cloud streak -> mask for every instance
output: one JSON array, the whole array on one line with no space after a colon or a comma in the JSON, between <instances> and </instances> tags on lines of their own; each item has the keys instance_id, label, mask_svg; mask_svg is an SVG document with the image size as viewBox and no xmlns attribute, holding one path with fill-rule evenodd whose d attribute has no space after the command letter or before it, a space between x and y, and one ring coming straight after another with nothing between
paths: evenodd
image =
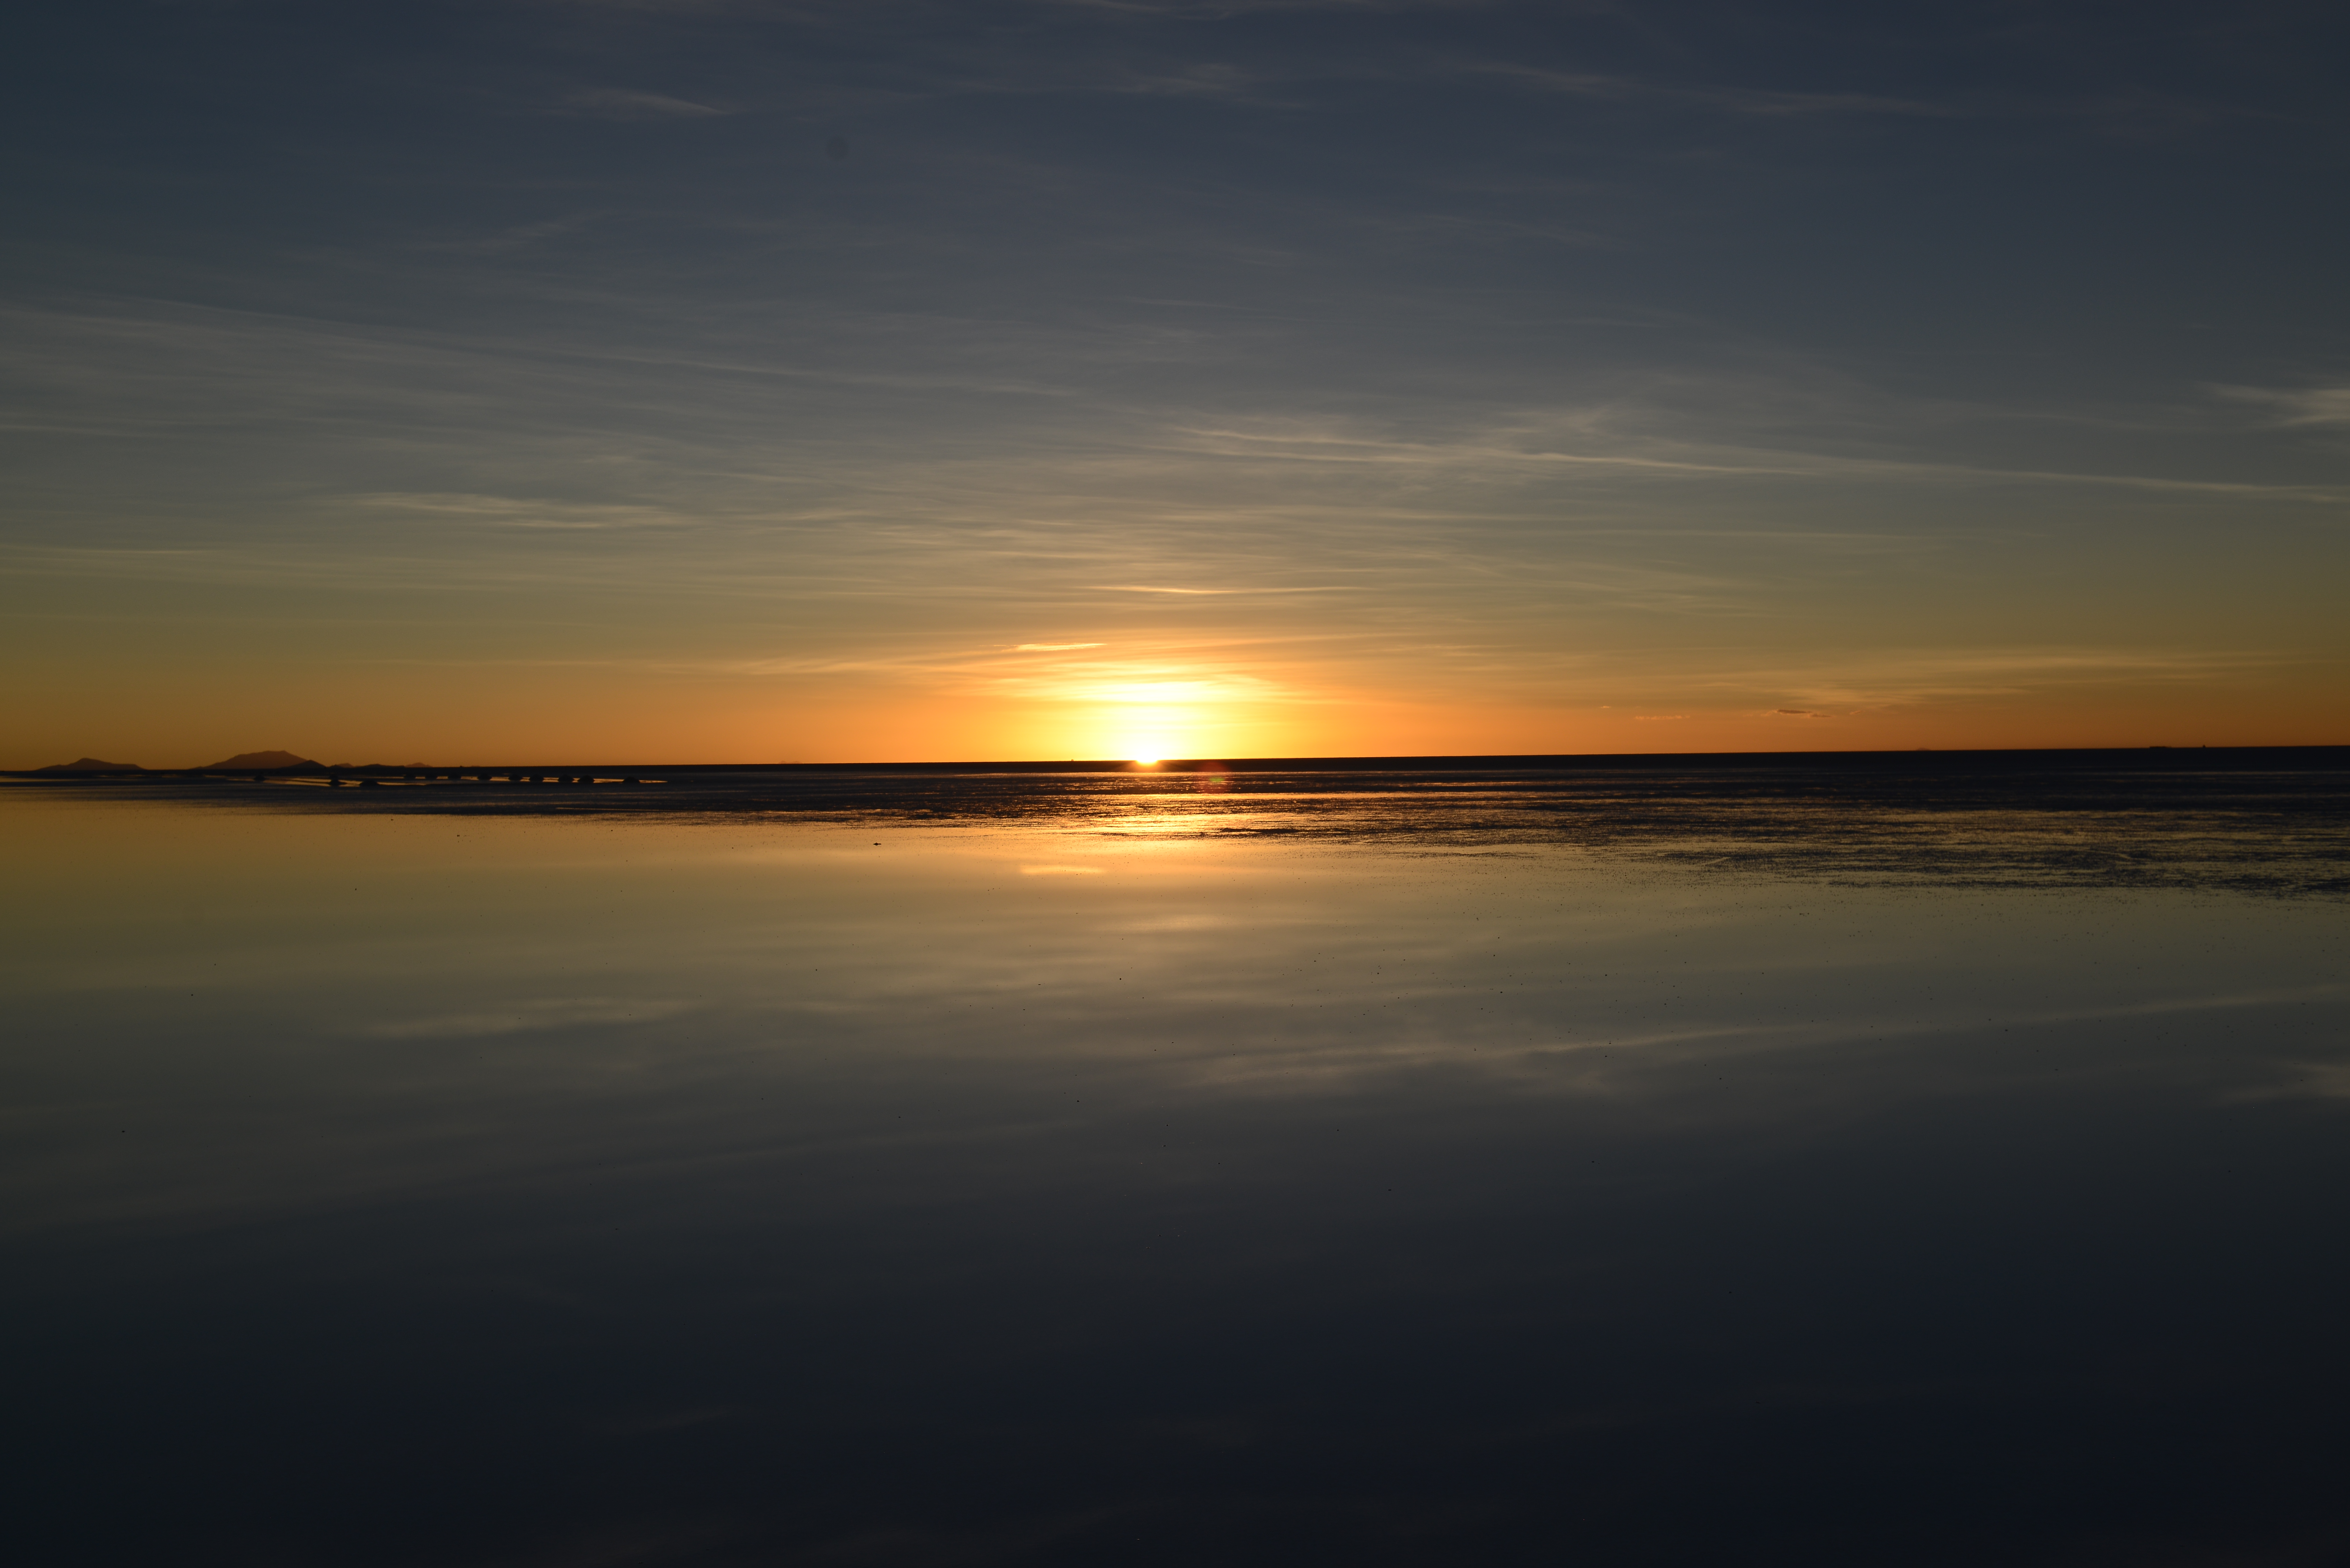
<instances>
[{"instance_id":1,"label":"cloud streak","mask_svg":"<svg viewBox=\"0 0 2350 1568\"><path fill-rule=\"evenodd\" d=\"M571 111L620 119L705 119L721 117L729 111L699 102L640 89L608 88L582 88L563 99L561 107Z\"/></svg>"}]
</instances>

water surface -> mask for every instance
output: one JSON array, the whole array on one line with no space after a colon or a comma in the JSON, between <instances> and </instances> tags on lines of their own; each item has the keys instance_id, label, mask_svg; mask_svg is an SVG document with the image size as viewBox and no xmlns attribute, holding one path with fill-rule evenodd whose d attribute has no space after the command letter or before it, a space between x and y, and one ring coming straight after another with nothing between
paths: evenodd
<instances>
[{"instance_id":1,"label":"water surface","mask_svg":"<svg viewBox=\"0 0 2350 1568\"><path fill-rule=\"evenodd\" d=\"M2339 775L2158 792L1944 789L1893 798L1645 782L1577 793L1497 779L854 784L819 795L549 792L525 810L457 794L44 789L0 796L10 851L7 1241L25 1560L43 1563L556 1564L1281 1563L2337 1563L2350 1560L2343 1334L2350 1165Z\"/></svg>"}]
</instances>

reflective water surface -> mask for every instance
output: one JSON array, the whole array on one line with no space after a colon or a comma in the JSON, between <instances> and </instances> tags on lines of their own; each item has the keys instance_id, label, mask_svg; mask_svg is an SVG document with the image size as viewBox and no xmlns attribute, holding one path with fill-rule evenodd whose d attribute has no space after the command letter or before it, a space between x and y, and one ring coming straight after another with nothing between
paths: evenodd
<instances>
[{"instance_id":1,"label":"reflective water surface","mask_svg":"<svg viewBox=\"0 0 2350 1568\"><path fill-rule=\"evenodd\" d=\"M60 1564L1893 1563L2334 1564L2349 1562L2350 1077L2339 776L2163 802L1846 801L1656 787L1573 808L1490 780L1388 788L1243 780L1084 791L899 783L784 809L565 796L529 815L378 791L295 800L91 787L0 794L9 860L6 1230L20 1561Z\"/></svg>"}]
</instances>

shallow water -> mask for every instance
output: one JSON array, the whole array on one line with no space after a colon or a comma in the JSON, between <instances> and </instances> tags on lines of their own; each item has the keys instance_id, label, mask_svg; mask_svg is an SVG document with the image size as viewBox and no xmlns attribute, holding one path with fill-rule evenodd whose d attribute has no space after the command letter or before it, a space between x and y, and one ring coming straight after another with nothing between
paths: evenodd
<instances>
[{"instance_id":1,"label":"shallow water","mask_svg":"<svg viewBox=\"0 0 2350 1568\"><path fill-rule=\"evenodd\" d=\"M387 790L291 801L155 788L16 791L0 798L9 847L6 1240L28 1562L372 1564L1794 1563L2335 1563L2350 1560L2342 1304L2350 1278L2350 1060L2337 778L2175 793L1810 799L1773 784L1575 794L1467 778L1409 788L1315 779L1163 789L874 783L819 800L559 797L529 813Z\"/></svg>"}]
</instances>

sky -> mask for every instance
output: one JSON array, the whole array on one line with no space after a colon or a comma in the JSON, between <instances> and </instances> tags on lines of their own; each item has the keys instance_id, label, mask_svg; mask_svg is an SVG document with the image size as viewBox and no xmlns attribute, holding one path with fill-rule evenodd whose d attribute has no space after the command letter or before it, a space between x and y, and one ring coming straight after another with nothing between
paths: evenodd
<instances>
[{"instance_id":1,"label":"sky","mask_svg":"<svg viewBox=\"0 0 2350 1568\"><path fill-rule=\"evenodd\" d=\"M2350 16L2335 4L1413 3L1409 0L359 0L96 2L15 18L0 153L12 221L0 284L0 635L6 637L0 768L94 757L173 767L263 748L359 762L768 762L2350 742L2350 317L2345 317Z\"/></svg>"}]
</instances>

